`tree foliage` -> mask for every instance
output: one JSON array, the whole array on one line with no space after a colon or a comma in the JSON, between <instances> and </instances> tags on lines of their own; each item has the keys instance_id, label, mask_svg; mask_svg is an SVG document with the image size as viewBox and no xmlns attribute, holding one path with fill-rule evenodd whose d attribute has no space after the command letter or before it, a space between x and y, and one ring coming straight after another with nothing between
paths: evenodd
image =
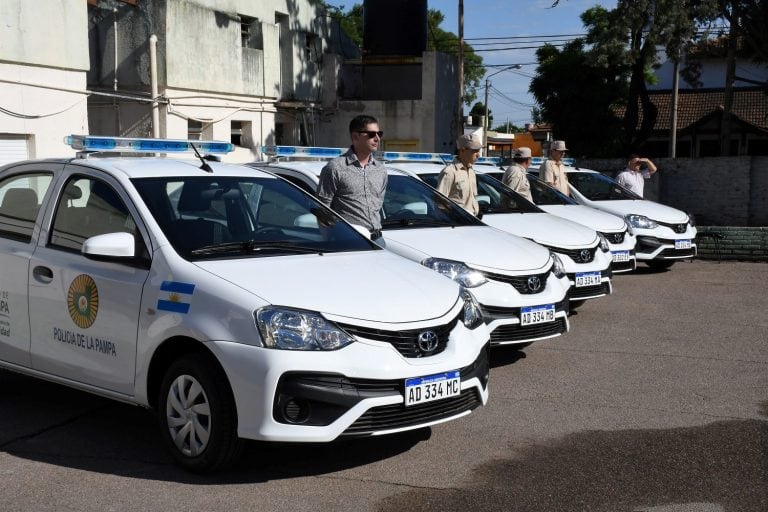
<instances>
[{"instance_id":1,"label":"tree foliage","mask_svg":"<svg viewBox=\"0 0 768 512\"><path fill-rule=\"evenodd\" d=\"M530 90L539 105L533 118L538 122L544 121L553 125L555 138L566 140L569 148L573 154L600 157L614 156L623 149L623 132L621 121L615 114L616 108L626 100L628 87L627 80L629 70L626 65L606 67L593 64L582 40L577 39L565 45L561 50L551 45L546 45L537 51L538 64L536 77L531 82Z\"/></svg>"}]
</instances>

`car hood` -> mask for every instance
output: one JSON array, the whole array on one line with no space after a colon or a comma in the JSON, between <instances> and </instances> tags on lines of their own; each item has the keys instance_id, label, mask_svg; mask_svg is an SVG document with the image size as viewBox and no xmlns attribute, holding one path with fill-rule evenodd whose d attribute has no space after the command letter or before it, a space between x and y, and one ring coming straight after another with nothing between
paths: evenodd
<instances>
[{"instance_id":1,"label":"car hood","mask_svg":"<svg viewBox=\"0 0 768 512\"><path fill-rule=\"evenodd\" d=\"M622 217L631 214L643 215L653 220L668 223L685 223L688 219L688 215L682 211L662 204L647 200L615 200L613 201L595 201L594 204L600 208Z\"/></svg>"},{"instance_id":2,"label":"car hood","mask_svg":"<svg viewBox=\"0 0 768 512\"><path fill-rule=\"evenodd\" d=\"M497 214L487 214L483 216L483 222L493 227L518 236L530 239L541 244L563 248L581 248L587 246L594 246L597 242L597 236L595 230L548 213L501 213Z\"/></svg>"},{"instance_id":3,"label":"car hood","mask_svg":"<svg viewBox=\"0 0 768 512\"><path fill-rule=\"evenodd\" d=\"M570 220L593 229L600 232L615 232L625 230L627 227L623 219L611 214L592 208L586 206L571 204L566 205L539 205L540 208L553 215Z\"/></svg>"},{"instance_id":4,"label":"car hood","mask_svg":"<svg viewBox=\"0 0 768 512\"><path fill-rule=\"evenodd\" d=\"M462 262L473 267L489 270L512 271L526 271L543 269L549 262L549 250L528 240L509 234L487 226L464 226L460 227L397 229L386 229L383 234L388 248L398 253L397 243L423 253L427 257L441 258Z\"/></svg>"},{"instance_id":5,"label":"car hood","mask_svg":"<svg viewBox=\"0 0 768 512\"><path fill-rule=\"evenodd\" d=\"M299 255L195 262L199 267L253 293L271 304L310 310L349 318L392 323L420 321L442 316L456 304L459 292L457 284L427 268L385 251Z\"/></svg>"}]
</instances>

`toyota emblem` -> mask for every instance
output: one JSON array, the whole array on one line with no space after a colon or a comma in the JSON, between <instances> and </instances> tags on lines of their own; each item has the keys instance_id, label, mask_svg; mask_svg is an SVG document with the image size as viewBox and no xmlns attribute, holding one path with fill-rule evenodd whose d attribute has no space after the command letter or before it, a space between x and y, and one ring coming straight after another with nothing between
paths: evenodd
<instances>
[{"instance_id":1,"label":"toyota emblem","mask_svg":"<svg viewBox=\"0 0 768 512\"><path fill-rule=\"evenodd\" d=\"M579 256L582 262L587 262L591 261L591 257L592 255L590 250L588 249L583 249L579 252Z\"/></svg>"},{"instance_id":2,"label":"toyota emblem","mask_svg":"<svg viewBox=\"0 0 768 512\"><path fill-rule=\"evenodd\" d=\"M435 332L431 331L425 331L420 333L418 337L418 346L422 353L427 354L434 352L438 347L439 340L438 336Z\"/></svg>"},{"instance_id":3,"label":"toyota emblem","mask_svg":"<svg viewBox=\"0 0 768 512\"><path fill-rule=\"evenodd\" d=\"M539 277L537 276L533 276L528 278L527 283L529 289L533 292L537 292L541 287L541 281Z\"/></svg>"}]
</instances>

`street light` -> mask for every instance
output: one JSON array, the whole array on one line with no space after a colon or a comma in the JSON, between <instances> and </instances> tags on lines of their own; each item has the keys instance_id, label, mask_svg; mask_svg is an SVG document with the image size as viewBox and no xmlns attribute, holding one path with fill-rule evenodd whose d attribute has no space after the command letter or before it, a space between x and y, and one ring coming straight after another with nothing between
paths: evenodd
<instances>
[{"instance_id":1,"label":"street light","mask_svg":"<svg viewBox=\"0 0 768 512\"><path fill-rule=\"evenodd\" d=\"M483 156L487 156L487 142L488 120L489 116L488 97L490 81L489 81L490 77L505 71L513 69L520 69L522 64L512 64L501 69L491 74L486 76L485 85L485 97L484 102L485 114L483 122Z\"/></svg>"}]
</instances>

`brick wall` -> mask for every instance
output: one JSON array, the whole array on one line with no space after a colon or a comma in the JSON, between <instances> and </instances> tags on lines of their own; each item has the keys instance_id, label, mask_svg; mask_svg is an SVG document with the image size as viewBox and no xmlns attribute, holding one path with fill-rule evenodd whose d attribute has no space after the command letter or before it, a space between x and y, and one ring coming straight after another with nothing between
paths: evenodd
<instances>
[{"instance_id":1,"label":"brick wall","mask_svg":"<svg viewBox=\"0 0 768 512\"><path fill-rule=\"evenodd\" d=\"M713 226L768 226L768 157L756 157L742 156L687 159L672 159L664 158L653 160L659 170L645 185L645 197L694 214L698 224ZM618 159L606 160L577 159L575 165L614 174L625 167L626 161Z\"/></svg>"},{"instance_id":2,"label":"brick wall","mask_svg":"<svg viewBox=\"0 0 768 512\"><path fill-rule=\"evenodd\" d=\"M697 239L698 257L704 259L727 260L768 261L768 227L745 227L699 226Z\"/></svg>"}]
</instances>

